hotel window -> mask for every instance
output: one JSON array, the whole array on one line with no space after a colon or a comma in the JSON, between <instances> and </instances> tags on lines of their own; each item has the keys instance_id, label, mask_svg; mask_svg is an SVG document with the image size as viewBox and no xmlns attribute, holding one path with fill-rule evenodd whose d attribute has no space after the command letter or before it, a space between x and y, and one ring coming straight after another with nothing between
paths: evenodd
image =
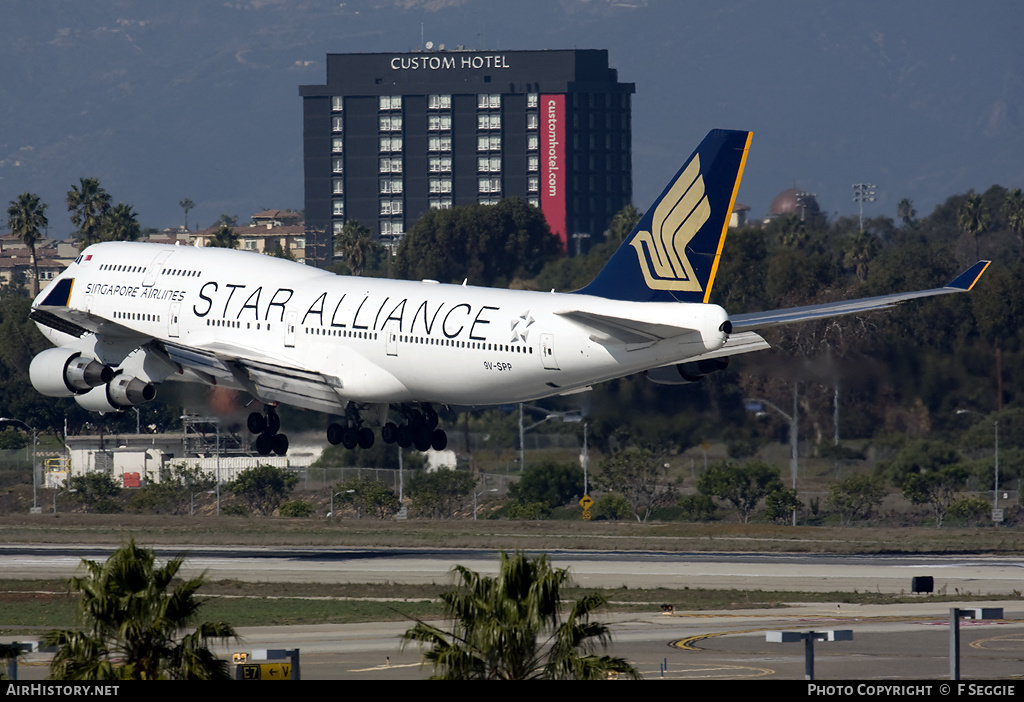
<instances>
[{"instance_id":1,"label":"hotel window","mask_svg":"<svg viewBox=\"0 0 1024 702\"><path fill-rule=\"evenodd\" d=\"M379 180L380 194L403 194L403 181L399 178L383 178Z\"/></svg>"},{"instance_id":2,"label":"hotel window","mask_svg":"<svg viewBox=\"0 0 1024 702\"><path fill-rule=\"evenodd\" d=\"M448 156L433 156L428 159L430 173L450 173L452 170L452 158Z\"/></svg>"},{"instance_id":3,"label":"hotel window","mask_svg":"<svg viewBox=\"0 0 1024 702\"><path fill-rule=\"evenodd\" d=\"M536 207L540 207L539 197L531 196L527 199L529 205Z\"/></svg>"},{"instance_id":4,"label":"hotel window","mask_svg":"<svg viewBox=\"0 0 1024 702\"><path fill-rule=\"evenodd\" d=\"M539 128L539 115L536 113L527 113L526 118L526 123L527 129L535 130Z\"/></svg>"},{"instance_id":5,"label":"hotel window","mask_svg":"<svg viewBox=\"0 0 1024 702\"><path fill-rule=\"evenodd\" d=\"M333 208L332 212L333 216L344 216L344 200L337 199L332 201L332 206Z\"/></svg>"},{"instance_id":6,"label":"hotel window","mask_svg":"<svg viewBox=\"0 0 1024 702\"><path fill-rule=\"evenodd\" d=\"M344 221L340 220L335 220L332 224L332 231L335 236L342 234L344 229Z\"/></svg>"},{"instance_id":7,"label":"hotel window","mask_svg":"<svg viewBox=\"0 0 1024 702\"><path fill-rule=\"evenodd\" d=\"M428 115L428 131L450 131L452 126L452 119L451 115L445 114L439 115Z\"/></svg>"},{"instance_id":8,"label":"hotel window","mask_svg":"<svg viewBox=\"0 0 1024 702\"><path fill-rule=\"evenodd\" d=\"M404 225L402 221L394 220L380 220L380 234L383 236L401 236L404 232Z\"/></svg>"},{"instance_id":9,"label":"hotel window","mask_svg":"<svg viewBox=\"0 0 1024 702\"><path fill-rule=\"evenodd\" d=\"M431 209L440 209L444 210L452 208L452 197L430 197L428 200L428 204Z\"/></svg>"},{"instance_id":10,"label":"hotel window","mask_svg":"<svg viewBox=\"0 0 1024 702\"><path fill-rule=\"evenodd\" d=\"M537 108L539 103L539 95L536 93L527 93L526 100L526 106L529 108Z\"/></svg>"},{"instance_id":11,"label":"hotel window","mask_svg":"<svg viewBox=\"0 0 1024 702\"><path fill-rule=\"evenodd\" d=\"M429 190L430 194L443 194L452 192L452 178L439 178L433 177L428 179L429 181Z\"/></svg>"},{"instance_id":12,"label":"hotel window","mask_svg":"<svg viewBox=\"0 0 1024 702\"><path fill-rule=\"evenodd\" d=\"M332 96L331 108L333 112L339 112L343 111L344 102L342 96Z\"/></svg>"},{"instance_id":13,"label":"hotel window","mask_svg":"<svg viewBox=\"0 0 1024 702\"><path fill-rule=\"evenodd\" d=\"M379 131L385 132L392 131L402 131L402 116L399 114L386 114L379 117Z\"/></svg>"},{"instance_id":14,"label":"hotel window","mask_svg":"<svg viewBox=\"0 0 1024 702\"><path fill-rule=\"evenodd\" d=\"M402 208L403 203L401 199L382 199L380 202L380 214L385 215L395 215L402 214L403 206Z\"/></svg>"},{"instance_id":15,"label":"hotel window","mask_svg":"<svg viewBox=\"0 0 1024 702\"><path fill-rule=\"evenodd\" d=\"M501 105L501 94L478 94L478 109L500 109Z\"/></svg>"},{"instance_id":16,"label":"hotel window","mask_svg":"<svg viewBox=\"0 0 1024 702\"><path fill-rule=\"evenodd\" d=\"M332 160L332 172L337 174L344 173L344 160L341 158L336 158Z\"/></svg>"},{"instance_id":17,"label":"hotel window","mask_svg":"<svg viewBox=\"0 0 1024 702\"><path fill-rule=\"evenodd\" d=\"M539 156L535 155L528 155L527 160L528 172L537 172L539 169Z\"/></svg>"},{"instance_id":18,"label":"hotel window","mask_svg":"<svg viewBox=\"0 0 1024 702\"><path fill-rule=\"evenodd\" d=\"M478 172L487 173L491 172L496 173L501 173L501 156L483 156L478 158Z\"/></svg>"},{"instance_id":19,"label":"hotel window","mask_svg":"<svg viewBox=\"0 0 1024 702\"><path fill-rule=\"evenodd\" d=\"M332 181L332 192L335 194L344 194L344 183L342 178L333 178Z\"/></svg>"},{"instance_id":20,"label":"hotel window","mask_svg":"<svg viewBox=\"0 0 1024 702\"><path fill-rule=\"evenodd\" d=\"M403 142L402 137L396 136L379 137L379 150L384 153L391 152L401 152Z\"/></svg>"},{"instance_id":21,"label":"hotel window","mask_svg":"<svg viewBox=\"0 0 1024 702\"><path fill-rule=\"evenodd\" d=\"M485 205L497 205L500 201L500 197L491 195L492 196L482 196L478 198L478 204Z\"/></svg>"},{"instance_id":22,"label":"hotel window","mask_svg":"<svg viewBox=\"0 0 1024 702\"><path fill-rule=\"evenodd\" d=\"M536 134L528 134L527 137L527 149L530 150L535 151L539 149L539 136Z\"/></svg>"},{"instance_id":23,"label":"hotel window","mask_svg":"<svg viewBox=\"0 0 1024 702\"><path fill-rule=\"evenodd\" d=\"M294 237L292 248L297 249L305 249L305 237Z\"/></svg>"},{"instance_id":24,"label":"hotel window","mask_svg":"<svg viewBox=\"0 0 1024 702\"><path fill-rule=\"evenodd\" d=\"M501 151L501 137L497 135L483 135L478 137L478 152L495 151Z\"/></svg>"},{"instance_id":25,"label":"hotel window","mask_svg":"<svg viewBox=\"0 0 1024 702\"><path fill-rule=\"evenodd\" d=\"M501 128L501 117L500 113L486 113L478 115L478 130L497 130Z\"/></svg>"},{"instance_id":26,"label":"hotel window","mask_svg":"<svg viewBox=\"0 0 1024 702\"><path fill-rule=\"evenodd\" d=\"M388 96L379 96L379 111L392 111L401 110L402 104L402 96L398 95L394 96Z\"/></svg>"},{"instance_id":27,"label":"hotel window","mask_svg":"<svg viewBox=\"0 0 1024 702\"><path fill-rule=\"evenodd\" d=\"M246 238L244 241L244 250L255 251L257 250L257 243L256 239Z\"/></svg>"},{"instance_id":28,"label":"hotel window","mask_svg":"<svg viewBox=\"0 0 1024 702\"><path fill-rule=\"evenodd\" d=\"M452 136L430 136L428 139L428 151L433 152L450 152L452 149Z\"/></svg>"},{"instance_id":29,"label":"hotel window","mask_svg":"<svg viewBox=\"0 0 1024 702\"><path fill-rule=\"evenodd\" d=\"M402 173L403 168L401 158L381 158L379 161L379 173Z\"/></svg>"},{"instance_id":30,"label":"hotel window","mask_svg":"<svg viewBox=\"0 0 1024 702\"><path fill-rule=\"evenodd\" d=\"M337 137L332 139L332 152L337 153L343 152L344 142L343 138Z\"/></svg>"},{"instance_id":31,"label":"hotel window","mask_svg":"<svg viewBox=\"0 0 1024 702\"><path fill-rule=\"evenodd\" d=\"M534 193L539 191L539 176L530 176L528 179L528 192Z\"/></svg>"},{"instance_id":32,"label":"hotel window","mask_svg":"<svg viewBox=\"0 0 1024 702\"><path fill-rule=\"evenodd\" d=\"M478 179L478 192L483 193L501 193L501 178L489 178L483 177Z\"/></svg>"},{"instance_id":33,"label":"hotel window","mask_svg":"<svg viewBox=\"0 0 1024 702\"><path fill-rule=\"evenodd\" d=\"M344 117L332 117L332 131L337 133L338 132L344 132Z\"/></svg>"},{"instance_id":34,"label":"hotel window","mask_svg":"<svg viewBox=\"0 0 1024 702\"><path fill-rule=\"evenodd\" d=\"M451 109L451 95L432 94L428 96L428 109L434 110L445 109Z\"/></svg>"}]
</instances>

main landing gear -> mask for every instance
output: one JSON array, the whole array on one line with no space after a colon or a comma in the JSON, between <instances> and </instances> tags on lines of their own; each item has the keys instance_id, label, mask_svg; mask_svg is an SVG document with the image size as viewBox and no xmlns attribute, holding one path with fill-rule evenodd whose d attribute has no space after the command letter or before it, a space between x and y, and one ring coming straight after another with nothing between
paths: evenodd
<instances>
[{"instance_id":1,"label":"main landing gear","mask_svg":"<svg viewBox=\"0 0 1024 702\"><path fill-rule=\"evenodd\" d=\"M388 420L381 429L381 437L384 442L390 444L395 443L402 448L413 446L420 451L445 449L447 445L447 434L442 430L437 428L439 421L436 411L427 404L420 408L401 407L402 419L400 425ZM369 449L374 443L374 432L363 425L357 411L353 411L340 423L332 423L327 430L327 440L334 445L341 444L350 449L360 448Z\"/></svg>"},{"instance_id":2,"label":"main landing gear","mask_svg":"<svg viewBox=\"0 0 1024 702\"><path fill-rule=\"evenodd\" d=\"M265 415L255 411L249 415L247 421L247 427L251 433L258 435L254 443L254 449L260 456L266 456L273 453L283 457L287 452L289 444L287 435L279 433L281 423L274 407L269 405L265 409Z\"/></svg>"}]
</instances>

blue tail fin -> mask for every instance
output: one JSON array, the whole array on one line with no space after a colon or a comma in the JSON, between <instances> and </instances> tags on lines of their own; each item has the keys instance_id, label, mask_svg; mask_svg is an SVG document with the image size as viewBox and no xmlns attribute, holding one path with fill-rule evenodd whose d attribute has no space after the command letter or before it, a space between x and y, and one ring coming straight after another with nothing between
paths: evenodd
<instances>
[{"instance_id":1,"label":"blue tail fin","mask_svg":"<svg viewBox=\"0 0 1024 702\"><path fill-rule=\"evenodd\" d=\"M705 138L605 266L591 283L577 292L616 300L708 302L752 136L748 131L713 130Z\"/></svg>"}]
</instances>

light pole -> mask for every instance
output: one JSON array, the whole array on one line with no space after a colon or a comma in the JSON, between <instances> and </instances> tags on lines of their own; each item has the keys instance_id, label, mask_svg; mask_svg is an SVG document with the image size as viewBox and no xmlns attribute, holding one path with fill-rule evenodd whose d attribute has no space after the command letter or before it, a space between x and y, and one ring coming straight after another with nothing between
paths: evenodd
<instances>
[{"instance_id":1,"label":"light pole","mask_svg":"<svg viewBox=\"0 0 1024 702\"><path fill-rule=\"evenodd\" d=\"M38 490L37 467L37 456L38 434L37 430L20 420L11 418L0 417L0 430L7 426L11 426L31 432L33 444L32 470L33 486L33 512L38 510L38 503L37 494Z\"/></svg>"},{"instance_id":2,"label":"light pole","mask_svg":"<svg viewBox=\"0 0 1024 702\"><path fill-rule=\"evenodd\" d=\"M543 408L523 403L519 403L519 433L520 453L519 460L521 472L525 470L525 453L524 434L528 431L551 419L562 419L563 422L570 422L577 423L582 421L582 416L578 410L573 410L557 412L552 412ZM523 414L524 408L547 414L544 418L526 427L523 424Z\"/></svg>"},{"instance_id":3,"label":"light pole","mask_svg":"<svg viewBox=\"0 0 1024 702\"><path fill-rule=\"evenodd\" d=\"M795 494L797 487L798 457L798 384L794 382L793 391L793 406L792 415L788 414L769 401L761 398L745 398L744 403L761 403L773 409L789 422L790 426L791 464L792 488ZM796 527L796 510L794 509L792 515L792 524Z\"/></svg>"},{"instance_id":4,"label":"light pole","mask_svg":"<svg viewBox=\"0 0 1024 702\"><path fill-rule=\"evenodd\" d=\"M994 478L993 511L993 519L995 519L995 510L998 510L999 490L999 420L988 420L993 424L994 430ZM988 419L984 415L977 411L965 409L957 409L956 415L972 414L977 415L985 419Z\"/></svg>"},{"instance_id":5,"label":"light pole","mask_svg":"<svg viewBox=\"0 0 1024 702\"><path fill-rule=\"evenodd\" d=\"M875 202L875 185L868 183L861 183L852 185L853 191L853 201L859 204L859 231L863 231L863 202Z\"/></svg>"}]
</instances>

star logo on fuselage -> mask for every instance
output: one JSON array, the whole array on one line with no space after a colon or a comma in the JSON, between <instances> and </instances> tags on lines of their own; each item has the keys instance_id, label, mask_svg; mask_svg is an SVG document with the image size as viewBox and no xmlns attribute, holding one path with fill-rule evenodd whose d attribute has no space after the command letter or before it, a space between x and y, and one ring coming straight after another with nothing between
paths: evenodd
<instances>
[{"instance_id":1,"label":"star logo on fuselage","mask_svg":"<svg viewBox=\"0 0 1024 702\"><path fill-rule=\"evenodd\" d=\"M510 323L511 336L510 343L526 342L528 337L530 327L535 321L531 315L529 309L517 317L512 319Z\"/></svg>"}]
</instances>

